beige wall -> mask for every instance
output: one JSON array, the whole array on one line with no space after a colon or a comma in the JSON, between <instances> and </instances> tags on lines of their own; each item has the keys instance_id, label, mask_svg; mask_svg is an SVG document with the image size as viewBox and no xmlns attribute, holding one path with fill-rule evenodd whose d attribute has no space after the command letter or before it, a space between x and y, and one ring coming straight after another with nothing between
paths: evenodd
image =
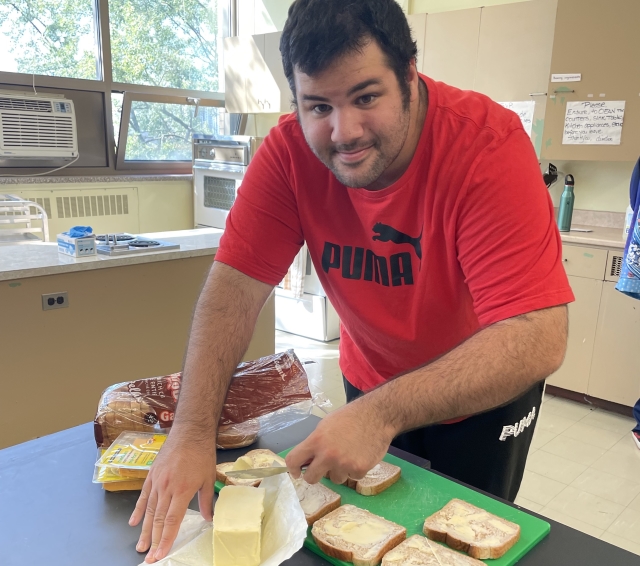
<instances>
[{"instance_id":1,"label":"beige wall","mask_svg":"<svg viewBox=\"0 0 640 566\"><path fill-rule=\"evenodd\" d=\"M0 282L0 299L2 322L0 326L0 382L2 389L2 409L0 413L0 449L8 446L93 420L101 392L109 385L124 381L168 374L181 370L194 305L213 259L211 255L199 257ZM254 359L274 352L275 329L274 298L264 308L245 359ZM65 309L42 311L41 294L68 291L69 307Z\"/></svg>"},{"instance_id":2,"label":"beige wall","mask_svg":"<svg viewBox=\"0 0 640 566\"><path fill-rule=\"evenodd\" d=\"M565 174L572 174L575 178L575 209L616 212L625 212L626 208L629 203L629 189L631 174L634 166L634 162L606 162L572 161L563 162L553 160L553 164ZM558 206L563 187L564 178L559 179L550 190L555 206ZM545 171L548 161L542 161L542 166Z\"/></svg>"},{"instance_id":3,"label":"beige wall","mask_svg":"<svg viewBox=\"0 0 640 566\"><path fill-rule=\"evenodd\" d=\"M193 186L191 180L171 180L158 182L140 181L126 182L50 184L38 184L0 185L0 193L18 194L25 198L35 198L42 197L50 199L52 215L50 222L51 239L55 239L55 234L67 230L73 225L91 225L96 233L103 233L107 231L124 231L138 233L191 229L194 227L193 212ZM130 196L129 208L130 212L129 217L115 217L111 216L71 218L58 218L55 202L57 196L79 194L109 193L119 194L124 188Z\"/></svg>"},{"instance_id":4,"label":"beige wall","mask_svg":"<svg viewBox=\"0 0 640 566\"><path fill-rule=\"evenodd\" d=\"M515 3L528 0L408 0L410 14L425 13L432 13L449 11L472 8L484 7L494 5Z\"/></svg>"}]
</instances>

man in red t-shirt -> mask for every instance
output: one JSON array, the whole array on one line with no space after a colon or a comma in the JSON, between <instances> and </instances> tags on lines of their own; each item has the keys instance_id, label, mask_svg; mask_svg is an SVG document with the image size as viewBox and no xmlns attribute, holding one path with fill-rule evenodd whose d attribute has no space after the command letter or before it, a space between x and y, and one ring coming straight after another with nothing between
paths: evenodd
<instances>
[{"instance_id":1,"label":"man in red t-shirt","mask_svg":"<svg viewBox=\"0 0 640 566\"><path fill-rule=\"evenodd\" d=\"M431 460L434 469L513 501L517 494L542 397L543 380L561 365L566 345L567 323L566 304L574 299L560 261L561 245L549 197L531 144L516 115L477 93L458 90L418 74L415 49L405 17L394 0L295 0L280 42L285 72L291 84L296 110L274 127L251 163L231 212L216 260L198 301L189 342L179 406L170 436L150 473L130 523L135 525L145 516L138 551L150 550L147 562L166 556L191 497L199 490L201 514L210 519L215 471L215 429L232 373L248 345L259 311L305 241L325 290L341 318L340 362L350 403L324 418L313 433L286 457L294 477L306 463L305 479L313 484L327 473L335 483L362 476L382 459L391 444Z\"/></svg>"}]
</instances>

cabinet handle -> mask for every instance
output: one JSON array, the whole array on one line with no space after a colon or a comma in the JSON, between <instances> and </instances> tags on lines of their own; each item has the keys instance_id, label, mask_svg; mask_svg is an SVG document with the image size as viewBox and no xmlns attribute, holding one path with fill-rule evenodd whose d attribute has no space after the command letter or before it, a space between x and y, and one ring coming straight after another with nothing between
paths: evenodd
<instances>
[{"instance_id":1,"label":"cabinet handle","mask_svg":"<svg viewBox=\"0 0 640 566\"><path fill-rule=\"evenodd\" d=\"M568 259L567 258L563 258L563 262L568 262Z\"/></svg>"}]
</instances>

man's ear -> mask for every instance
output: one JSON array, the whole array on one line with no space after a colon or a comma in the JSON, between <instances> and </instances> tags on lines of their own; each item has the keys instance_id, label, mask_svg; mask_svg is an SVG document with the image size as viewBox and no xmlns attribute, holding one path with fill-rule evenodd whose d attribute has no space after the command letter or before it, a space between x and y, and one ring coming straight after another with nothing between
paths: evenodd
<instances>
[{"instance_id":1,"label":"man's ear","mask_svg":"<svg viewBox=\"0 0 640 566\"><path fill-rule=\"evenodd\" d=\"M419 74L417 68L417 60L415 57L410 60L408 69L407 70L406 78L407 82L410 86L411 100L415 100L419 95Z\"/></svg>"}]
</instances>

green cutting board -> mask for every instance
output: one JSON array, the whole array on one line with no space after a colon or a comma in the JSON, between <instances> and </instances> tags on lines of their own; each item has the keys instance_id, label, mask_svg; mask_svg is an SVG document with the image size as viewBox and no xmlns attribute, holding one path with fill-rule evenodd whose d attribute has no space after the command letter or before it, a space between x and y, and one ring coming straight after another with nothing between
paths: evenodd
<instances>
[{"instance_id":1,"label":"green cutting board","mask_svg":"<svg viewBox=\"0 0 640 566\"><path fill-rule=\"evenodd\" d=\"M521 528L521 535L519 541L502 558L483 561L494 566L512 566L550 532L550 524L519 510L387 453L384 458L386 462L399 466L402 470L402 475L398 481L380 494L373 496L362 496L346 486L333 484L327 478L320 481L341 495L341 503L357 506L401 525L407 529L407 537L416 534L423 534L422 529L425 519L440 509L453 498L458 498L473 504L498 516L518 524ZM328 556L319 549L312 537L309 528L309 533L305 542L305 546L332 564L339 566L350 566L351 564ZM222 483L216 481L216 492L223 487ZM284 457L291 449L279 453Z\"/></svg>"}]
</instances>

